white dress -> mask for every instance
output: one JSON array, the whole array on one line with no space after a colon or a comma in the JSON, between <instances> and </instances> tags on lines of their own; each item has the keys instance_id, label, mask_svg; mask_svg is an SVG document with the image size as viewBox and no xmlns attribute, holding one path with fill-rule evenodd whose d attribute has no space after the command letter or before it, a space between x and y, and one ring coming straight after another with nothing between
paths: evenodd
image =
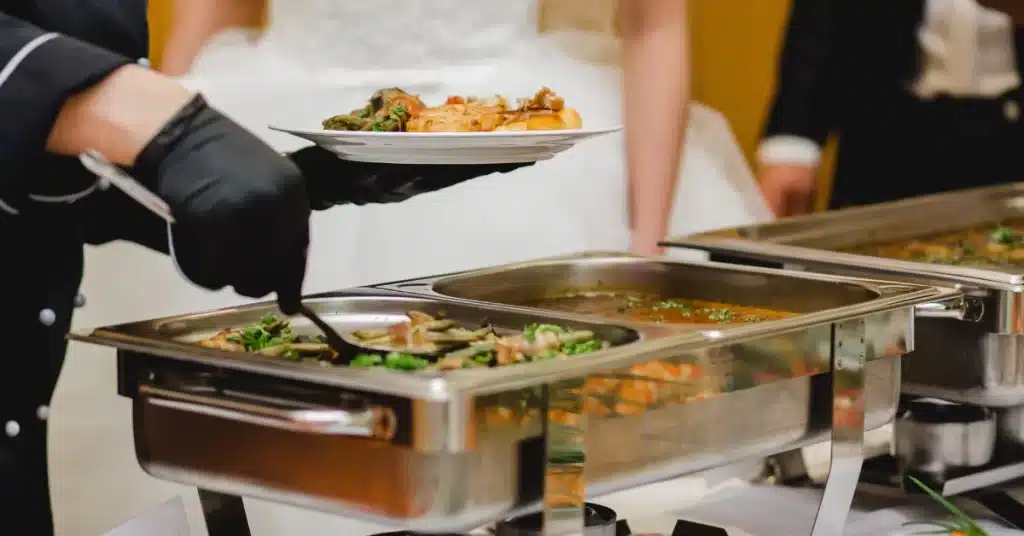
<instances>
[{"instance_id":1,"label":"white dress","mask_svg":"<svg viewBox=\"0 0 1024 536\"><path fill-rule=\"evenodd\" d=\"M585 125L600 126L621 123L619 70L576 59L595 47L609 46L610 36L578 35L538 36L535 0L271 0L270 26L262 39L254 43L239 32L228 32L212 41L183 82L204 94L211 103L283 151L298 149L309 142L267 129L269 123L316 129L322 118L357 107L379 87L399 86L434 103L451 94L528 95L547 84L582 113ZM315 215L306 291L312 292L452 271L590 249L624 249L628 247L626 179L621 135L589 141L551 160L504 175L485 178L395 205L335 208ZM53 410L54 492L58 526L75 533L97 533L177 493L185 496L195 529L200 530L194 490L156 482L142 474L131 455L128 402L115 397L112 352L73 344ZM750 223L769 217L753 178L722 115L694 105L671 225L672 234ZM78 326L131 320L229 305L243 301L229 292L208 293L183 282L167 259L128 245L116 244L88 251L83 291L90 304L75 317ZM362 536L376 528L340 518L248 500L250 518L255 536L285 534ZM689 479L695 487L673 489L678 501L702 489L701 479ZM86 497L77 491L84 481L98 488ZM95 445L84 464L80 445Z\"/></svg>"},{"instance_id":2,"label":"white dress","mask_svg":"<svg viewBox=\"0 0 1024 536\"><path fill-rule=\"evenodd\" d=\"M534 1L474 2L466 0L278 0L272 2L269 30L256 46L247 46L242 33L226 34L211 43L184 82L201 91L215 105L284 151L309 143L268 129L268 123L315 129L324 117L359 106L375 89L394 85L421 95L426 102L439 102L450 94L504 94L525 97L546 84L581 111L585 125L601 126L621 124L619 71L614 67L589 64L570 56L566 50L602 37L586 36L538 37L536 5ZM624 249L628 247L626 184L621 134L589 141L552 160L509 174L484 178L397 205L337 209L315 216L308 288L312 291L446 272L589 249ZM672 232L745 223L764 214L758 192L722 117L698 105L694 113Z\"/></svg>"}]
</instances>

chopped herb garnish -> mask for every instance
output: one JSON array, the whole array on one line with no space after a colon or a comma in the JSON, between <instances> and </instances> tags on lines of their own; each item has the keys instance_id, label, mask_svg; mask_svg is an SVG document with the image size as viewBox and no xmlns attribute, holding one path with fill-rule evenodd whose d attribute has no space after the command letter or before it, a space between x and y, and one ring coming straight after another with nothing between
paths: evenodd
<instances>
[{"instance_id":1,"label":"chopped herb garnish","mask_svg":"<svg viewBox=\"0 0 1024 536\"><path fill-rule=\"evenodd\" d=\"M722 323L726 323L735 319L736 313L730 309L724 308L712 308L704 310L708 318L708 319Z\"/></svg>"},{"instance_id":2,"label":"chopped herb garnish","mask_svg":"<svg viewBox=\"0 0 1024 536\"><path fill-rule=\"evenodd\" d=\"M595 339L591 339L586 341L575 343L569 343L563 346L562 351L566 356L578 355L598 351L602 349L602 345L601 341Z\"/></svg>"},{"instance_id":3,"label":"chopped herb garnish","mask_svg":"<svg viewBox=\"0 0 1024 536\"><path fill-rule=\"evenodd\" d=\"M634 296L625 296L626 303L617 309L619 313L625 313L632 309L642 306L642 299L638 297Z\"/></svg>"},{"instance_id":4,"label":"chopped herb garnish","mask_svg":"<svg viewBox=\"0 0 1024 536\"><path fill-rule=\"evenodd\" d=\"M399 124L390 117L382 117L384 118L379 118L374 121L371 126L371 130L375 132L383 132L392 131L396 129Z\"/></svg>"},{"instance_id":5,"label":"chopped herb garnish","mask_svg":"<svg viewBox=\"0 0 1024 536\"><path fill-rule=\"evenodd\" d=\"M279 319L275 315L271 314L264 316L256 323L247 326L239 332L228 335L226 340L242 344L246 351L254 352L269 347L294 342L295 338L287 321Z\"/></svg>"},{"instance_id":6,"label":"chopped herb garnish","mask_svg":"<svg viewBox=\"0 0 1024 536\"><path fill-rule=\"evenodd\" d=\"M1001 226L992 231L989 237L990 241L997 244L1008 245L1012 245L1019 241L1019 237L1012 229Z\"/></svg>"},{"instance_id":7,"label":"chopped herb garnish","mask_svg":"<svg viewBox=\"0 0 1024 536\"><path fill-rule=\"evenodd\" d=\"M428 360L408 354L394 352L387 354L384 360L384 366L389 369L396 370L420 370L427 367L431 364Z\"/></svg>"},{"instance_id":8,"label":"chopped herb garnish","mask_svg":"<svg viewBox=\"0 0 1024 536\"><path fill-rule=\"evenodd\" d=\"M527 341L535 341L537 333L541 333L545 332L561 334L566 332L565 328L556 325L546 324L530 324L525 327L523 334Z\"/></svg>"},{"instance_id":9,"label":"chopped herb garnish","mask_svg":"<svg viewBox=\"0 0 1024 536\"><path fill-rule=\"evenodd\" d=\"M682 316L687 317L692 316L693 312L692 307L685 303L674 300L663 300L654 306L654 310L677 310Z\"/></svg>"},{"instance_id":10,"label":"chopped herb garnish","mask_svg":"<svg viewBox=\"0 0 1024 536\"><path fill-rule=\"evenodd\" d=\"M378 366L382 366L384 361L380 355L372 354L358 354L350 361L349 365L355 367L366 367L366 368Z\"/></svg>"},{"instance_id":11,"label":"chopped herb garnish","mask_svg":"<svg viewBox=\"0 0 1024 536\"><path fill-rule=\"evenodd\" d=\"M476 355L472 359L472 361L478 364L487 365L493 362L495 358L495 355L493 351L487 351Z\"/></svg>"}]
</instances>

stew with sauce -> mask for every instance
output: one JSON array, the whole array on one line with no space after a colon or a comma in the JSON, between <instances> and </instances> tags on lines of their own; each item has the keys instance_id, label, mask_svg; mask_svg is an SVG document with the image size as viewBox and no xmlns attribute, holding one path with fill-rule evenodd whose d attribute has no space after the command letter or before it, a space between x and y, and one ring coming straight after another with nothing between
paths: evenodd
<instances>
[{"instance_id":1,"label":"stew with sauce","mask_svg":"<svg viewBox=\"0 0 1024 536\"><path fill-rule=\"evenodd\" d=\"M794 313L708 301L676 298L667 299L653 294L605 292L581 292L532 302L527 305L538 308L637 322L646 322L676 324L724 324L757 322L792 317Z\"/></svg>"},{"instance_id":2,"label":"stew with sauce","mask_svg":"<svg viewBox=\"0 0 1024 536\"><path fill-rule=\"evenodd\" d=\"M982 226L964 231L936 235L908 240L902 240L847 249L845 252L862 254L885 258L940 264L986 267L1011 266L1024 266L1024 221L1010 224L1001 224Z\"/></svg>"}]
</instances>

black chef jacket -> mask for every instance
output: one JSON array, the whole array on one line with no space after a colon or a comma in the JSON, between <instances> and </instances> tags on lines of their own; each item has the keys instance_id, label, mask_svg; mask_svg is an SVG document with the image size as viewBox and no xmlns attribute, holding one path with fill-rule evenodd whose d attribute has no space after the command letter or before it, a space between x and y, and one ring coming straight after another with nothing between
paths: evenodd
<instances>
[{"instance_id":1,"label":"black chef jacket","mask_svg":"<svg viewBox=\"0 0 1024 536\"><path fill-rule=\"evenodd\" d=\"M75 159L48 155L44 150L46 138L62 103L74 93L92 85L116 69L147 55L146 0L0 0L0 325L6 334L0 354L0 535L46 536L53 533L48 486L46 416L66 351L66 337L74 307L84 305L84 297L77 295L83 268L83 245L125 238L164 250L166 238L163 224L117 191L97 189L95 179ZM81 493L88 493L89 482L80 482Z\"/></svg>"},{"instance_id":2,"label":"black chef jacket","mask_svg":"<svg viewBox=\"0 0 1024 536\"><path fill-rule=\"evenodd\" d=\"M1024 93L1018 88L1000 97L987 99L942 97L924 102L908 91L921 69L917 31L924 18L925 0L794 0L780 61L776 92L765 130L764 136L791 135L812 139L822 146L831 133L839 136L839 148L831 202L832 208L861 205L967 188L1024 180ZM1020 73L1024 34L1017 30L1018 69Z\"/></svg>"}]
</instances>

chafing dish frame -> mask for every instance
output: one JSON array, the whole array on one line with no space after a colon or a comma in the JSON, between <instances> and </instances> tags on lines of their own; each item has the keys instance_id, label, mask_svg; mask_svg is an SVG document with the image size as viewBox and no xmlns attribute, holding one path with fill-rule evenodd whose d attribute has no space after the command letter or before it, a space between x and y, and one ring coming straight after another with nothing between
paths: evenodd
<instances>
[{"instance_id":1,"label":"chafing dish frame","mask_svg":"<svg viewBox=\"0 0 1024 536\"><path fill-rule=\"evenodd\" d=\"M666 239L662 245L710 252L713 257L742 263L751 262L843 276L881 278L910 283L954 287L964 291L964 301L951 309L926 305L918 310L918 354L939 354L946 365L940 369L912 356L903 362L903 390L907 393L990 407L1010 407L1024 405L1024 270L1011 267L986 268L945 265L877 257L833 250L894 240L908 239L960 230L1001 221L1024 218L1024 183L974 189L795 217L767 223Z\"/></svg>"},{"instance_id":2,"label":"chafing dish frame","mask_svg":"<svg viewBox=\"0 0 1024 536\"><path fill-rule=\"evenodd\" d=\"M732 268L729 264L690 262L648 258L632 254L604 251L594 251L528 263L520 263L488 269L426 277L380 284L373 287L432 298L457 300L480 305L504 305L543 314L549 311L527 305L532 300L582 290L630 290L657 293L659 281L673 280L671 269L691 270ZM866 429L872 430L891 422L895 416L898 399L900 358L873 361L868 364L868 375L877 381L868 381ZM710 299L713 295L728 301L707 288L687 288L672 295L696 299ZM955 315L960 297L918 305ZM765 300L778 301L778 295L768 296L741 296L744 305L766 306ZM625 322L621 325L655 326L655 324ZM715 331L715 325L704 325L699 331ZM895 377L891 387L880 380ZM572 313L574 317L592 319L596 317ZM675 330L670 325L660 324L659 329ZM756 269L744 274L766 273ZM752 288L754 283L748 280L743 283ZM563 280L571 280L569 285L562 284ZM698 297L695 293L706 293Z\"/></svg>"},{"instance_id":3,"label":"chafing dish frame","mask_svg":"<svg viewBox=\"0 0 1024 536\"><path fill-rule=\"evenodd\" d=\"M831 374L823 375L830 380L827 394L831 400L831 433L808 437L798 444L805 445L831 440L832 460L823 498L811 534L841 534L850 501L857 484L863 456L863 430L879 427L892 420L895 413L898 393L892 393L892 399L876 408L875 414L884 413L884 417L872 420L864 402L870 403L867 378L871 376L894 377L899 384L899 357L893 356L880 360L864 360L865 355L874 353L873 349L866 348L864 335L871 329L861 320L834 324L834 340L836 344L832 357L832 370L857 370L858 387L864 394L856 411L862 424L854 427L835 418L842 411L837 382ZM497 303L541 311L523 304L537 295L522 295L522 280L551 274L516 274L516 272L544 266L555 267L561 264L581 261L623 263L632 268L651 263L663 266L711 267L724 268L731 265L711 262L686 262L647 258L625 253L599 251L589 252L532 263L511 265L471 272L413 279L376 286L426 296L461 299L483 304ZM453 292L448 288L473 279L476 286L496 288L512 281L486 280L503 273L516 283L511 286L519 296L509 301L506 296L467 297L464 292ZM934 302L922 303L917 306L934 312L938 316L961 318L968 314L962 294L953 292ZM576 276L567 290L592 290L593 278ZM619 488L599 484L593 487L595 496ZM613 283L604 286L617 290L644 290L628 284L620 289ZM779 274L777 270L751 270L765 274ZM765 303L752 303L748 300L736 304L765 306ZM693 298L692 289L690 293L672 294ZM886 371L884 366L894 364L897 368ZM888 286L886 282L870 281L883 287ZM588 491L593 486L588 472ZM869 371L875 365L879 370ZM637 485L648 481L636 481ZM563 288L557 287L556 294Z\"/></svg>"},{"instance_id":4,"label":"chafing dish frame","mask_svg":"<svg viewBox=\"0 0 1024 536\"><path fill-rule=\"evenodd\" d=\"M824 370L842 371L849 391L832 398L828 420L843 412L849 420L833 423L833 470L813 534L839 534L859 472L864 424L863 389L867 361L896 355L877 355L865 342L876 334L866 320L873 315L888 314L905 323L905 332L899 335L908 348L913 339L910 310L917 304L957 298L958 293L950 289L849 280L813 274L792 275L774 270L702 263L680 263L731 272L859 286L876 294L875 299L766 323L643 337L638 341L581 358L478 371L468 370L445 374L402 374L337 367L329 369L208 349L158 336L154 327L179 325L192 319L267 309L267 303L77 332L71 338L118 348L122 394L136 397L136 427L141 419L139 387L147 384L147 365L198 367L381 396L395 397L424 404L419 430L430 430L430 438L415 445L415 449L455 455L473 451L463 424L473 402L487 396L575 380L638 363L689 355L708 350L755 343L761 340L827 327L830 341ZM399 521L419 530L438 531L462 530L494 519L495 510L469 512L459 509L467 505L442 502L430 505L424 515ZM433 296L443 307L472 307L495 313L529 315L561 323L602 324L632 329L640 333L657 333L657 327L599 320L589 317ZM604 491L611 491L697 471L732 461L723 457L698 460L685 466L664 464L647 473L635 469ZM240 495L239 486L193 475L183 480L213 491L203 498ZM319 295L309 299L351 295L414 298L415 294L366 288ZM329 508L270 493L265 498L382 521L392 521L347 508ZM510 497L498 507L511 513L535 511L538 497ZM721 396L736 396L788 380L751 385ZM550 443L551 433L538 435L537 428L519 429L520 438L539 437ZM555 464L548 444L538 479ZM732 453L736 456L763 456L774 453L755 449ZM774 452L791 449L793 444L779 444ZM532 469L520 467L520 477L528 477ZM831 374L833 390L838 389L837 374ZM527 266L559 261L535 261ZM514 265L484 271L512 269ZM585 418L579 426L585 430Z\"/></svg>"}]
</instances>

